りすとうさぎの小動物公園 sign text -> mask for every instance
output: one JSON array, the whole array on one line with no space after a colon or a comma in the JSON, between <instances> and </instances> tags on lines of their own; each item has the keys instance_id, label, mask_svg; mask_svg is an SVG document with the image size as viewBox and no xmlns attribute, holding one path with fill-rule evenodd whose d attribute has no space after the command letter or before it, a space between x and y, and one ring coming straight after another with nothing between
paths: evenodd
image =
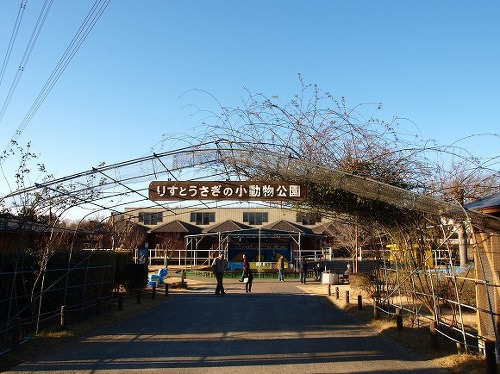
<instances>
[{"instance_id":1,"label":"\u308a\u3059\u3068\u3046\u3055\u304e\u306e\u5c0f\u52d5\u7269\u516c\u5712 sign text","mask_svg":"<svg viewBox=\"0 0 500 374\"><path fill-rule=\"evenodd\" d=\"M149 186L149 199L153 201L186 200L256 200L279 201L304 201L307 197L307 186L293 182L279 181L274 181L270 182L262 181L152 181Z\"/></svg>"}]
</instances>

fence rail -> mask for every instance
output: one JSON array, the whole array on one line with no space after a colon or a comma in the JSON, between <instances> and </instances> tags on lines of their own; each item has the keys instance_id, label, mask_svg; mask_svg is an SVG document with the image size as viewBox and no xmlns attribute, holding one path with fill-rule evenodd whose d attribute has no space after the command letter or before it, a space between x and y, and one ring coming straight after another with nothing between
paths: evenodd
<instances>
[{"instance_id":1,"label":"fence rail","mask_svg":"<svg viewBox=\"0 0 500 374\"><path fill-rule=\"evenodd\" d=\"M5 352L21 341L25 337L37 335L40 329L61 319L62 307L70 318L82 318L104 302L110 302L117 297L112 294L115 287L115 276L116 264L94 252L85 252L78 262L69 264L65 268L56 266L52 267L49 259L47 268L42 271L30 264L30 268L9 271L3 268L0 275L0 352Z\"/></svg>"}]
</instances>

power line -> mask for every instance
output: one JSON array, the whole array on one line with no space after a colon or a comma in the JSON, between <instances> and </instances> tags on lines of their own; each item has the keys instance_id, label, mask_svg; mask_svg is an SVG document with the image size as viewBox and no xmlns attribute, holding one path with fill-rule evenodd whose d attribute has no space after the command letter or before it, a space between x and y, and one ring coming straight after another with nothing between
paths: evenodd
<instances>
[{"instance_id":1,"label":"power line","mask_svg":"<svg viewBox=\"0 0 500 374\"><path fill-rule=\"evenodd\" d=\"M6 146L4 152L8 151L11 144L15 143L36 113L72 59L88 35L103 13L111 0L96 0L96 1L89 12L61 58L29 110L9 142ZM1 121L3 114L2 112L0 115L0 121Z\"/></svg>"},{"instance_id":2,"label":"power line","mask_svg":"<svg viewBox=\"0 0 500 374\"><path fill-rule=\"evenodd\" d=\"M18 83L27 64L36 43L42 29L45 21L50 10L53 0L46 0L43 6L29 41L22 58L15 76L8 93L1 110L0 111L0 124L12 98ZM6 147L5 151L7 151L10 143ZM11 140L15 140L14 138Z\"/></svg>"},{"instance_id":3,"label":"power line","mask_svg":"<svg viewBox=\"0 0 500 374\"><path fill-rule=\"evenodd\" d=\"M21 0L21 3L11 36L9 43L0 73L0 87L5 73L5 71L7 66L17 37L18 32L24 13L26 6L27 0Z\"/></svg>"}]
</instances>

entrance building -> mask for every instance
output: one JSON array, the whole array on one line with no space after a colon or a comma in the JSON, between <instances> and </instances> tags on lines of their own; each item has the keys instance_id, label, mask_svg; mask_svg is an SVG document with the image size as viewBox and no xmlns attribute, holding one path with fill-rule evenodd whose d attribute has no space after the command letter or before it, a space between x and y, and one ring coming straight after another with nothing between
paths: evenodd
<instances>
[{"instance_id":1,"label":"entrance building","mask_svg":"<svg viewBox=\"0 0 500 374\"><path fill-rule=\"evenodd\" d=\"M295 269L301 256L318 259L324 257L324 248L327 247L328 237L325 231L326 224L321 218L308 216L287 208L274 208L250 207L248 208L222 208L189 210L189 208L162 209L156 208L126 208L122 218L148 229L142 246L149 248L149 263L167 261L171 264L198 267L209 266L212 258L220 251L225 254L230 269L240 269L244 252L252 266L258 270L274 269L279 256L283 256L288 268Z\"/></svg>"}]
</instances>

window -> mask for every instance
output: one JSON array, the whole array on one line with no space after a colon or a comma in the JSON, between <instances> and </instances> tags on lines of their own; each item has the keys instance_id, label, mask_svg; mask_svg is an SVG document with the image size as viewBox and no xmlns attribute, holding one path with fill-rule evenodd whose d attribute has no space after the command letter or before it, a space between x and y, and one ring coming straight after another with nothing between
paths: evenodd
<instances>
[{"instance_id":1,"label":"window","mask_svg":"<svg viewBox=\"0 0 500 374\"><path fill-rule=\"evenodd\" d=\"M163 222L163 217L162 212L143 212L139 213L139 221L142 222L146 225L156 225L161 222Z\"/></svg>"},{"instance_id":2,"label":"window","mask_svg":"<svg viewBox=\"0 0 500 374\"><path fill-rule=\"evenodd\" d=\"M213 212L192 212L190 215L190 221L191 223L195 223L197 225L208 225L213 222L215 222L215 213Z\"/></svg>"},{"instance_id":3,"label":"window","mask_svg":"<svg viewBox=\"0 0 500 374\"><path fill-rule=\"evenodd\" d=\"M263 223L268 222L268 213L266 212L244 212L243 215L243 222L247 223L250 225L262 225Z\"/></svg>"}]
</instances>

